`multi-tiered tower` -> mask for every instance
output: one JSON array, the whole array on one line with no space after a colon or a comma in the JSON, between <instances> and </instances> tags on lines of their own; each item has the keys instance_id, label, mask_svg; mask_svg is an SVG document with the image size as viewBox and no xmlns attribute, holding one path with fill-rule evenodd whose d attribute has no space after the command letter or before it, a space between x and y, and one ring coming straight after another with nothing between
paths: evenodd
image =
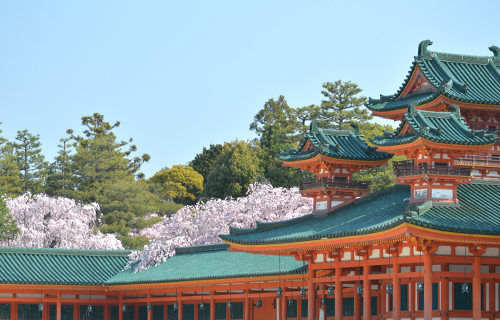
<instances>
[{"instance_id":1,"label":"multi-tiered tower","mask_svg":"<svg viewBox=\"0 0 500 320\"><path fill-rule=\"evenodd\" d=\"M472 56L428 51L428 47L433 43L427 39L419 44L418 54L414 61L407 77L400 88L394 95L386 96L381 95L379 99L370 99L367 108L371 110L373 115L394 120L402 120L410 104L414 102L416 110L437 111L452 111L452 106L457 106L469 127L475 130L484 130L488 133L495 133L499 132L500 110L500 48L495 46L488 48L493 52L493 56ZM500 143L497 144L474 154L454 158L453 166L472 167L472 175L477 178L500 178Z\"/></svg>"},{"instance_id":2,"label":"multi-tiered tower","mask_svg":"<svg viewBox=\"0 0 500 320\"><path fill-rule=\"evenodd\" d=\"M394 162L394 170L398 184L406 184L412 187L410 202L421 202L429 200L436 202L457 202L457 185L471 182L472 178L470 167L454 166L455 160L460 158L467 154L478 153L488 151L499 139L495 134L469 128L460 114L460 109L455 106L450 106L453 112L420 111L415 109L415 104L411 103L407 113L403 115L403 120L395 132L384 132L383 136L376 136L371 142L378 146L380 150L406 156L410 160L399 162Z\"/></svg>"},{"instance_id":3,"label":"multi-tiered tower","mask_svg":"<svg viewBox=\"0 0 500 320\"><path fill-rule=\"evenodd\" d=\"M286 152L282 152L278 157L282 161L284 166L296 168L316 173L317 179L313 181L301 183L300 189L303 196L313 198L315 211L317 213L329 211L334 208L339 207L351 202L356 198L369 194L369 183L365 181L354 181L352 176L354 172L387 164L387 160L391 158L393 154L375 151L378 148L368 146L361 135L357 124L351 124L355 130L336 130L319 128L314 120L298 148L293 148Z\"/></svg>"}]
</instances>

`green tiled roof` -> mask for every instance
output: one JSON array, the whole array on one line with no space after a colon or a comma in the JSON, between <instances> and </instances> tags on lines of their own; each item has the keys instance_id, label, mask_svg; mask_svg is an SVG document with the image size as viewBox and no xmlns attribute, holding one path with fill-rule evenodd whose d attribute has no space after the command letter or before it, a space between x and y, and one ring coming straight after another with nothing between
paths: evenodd
<instances>
[{"instance_id":1,"label":"green tiled roof","mask_svg":"<svg viewBox=\"0 0 500 320\"><path fill-rule=\"evenodd\" d=\"M492 134L486 134L484 130L476 131L469 128L460 114L459 108L455 106L450 106L456 111L452 112L442 112L418 111L414 108L415 104L411 104L399 128L394 132L384 132L383 136L376 135L371 142L376 145L381 146L401 145L409 143L416 140L421 137L428 140L440 143L467 145L488 145L496 142L499 138ZM403 134L399 134L404 126L407 122L412 131Z\"/></svg>"},{"instance_id":2,"label":"green tiled roof","mask_svg":"<svg viewBox=\"0 0 500 320\"><path fill-rule=\"evenodd\" d=\"M495 56L475 56L433 52L426 48L433 43L427 40L420 43L418 54L403 84L395 95L386 97L381 95L381 99L370 99L367 108L374 111L387 111L405 109L410 100L417 101L419 106L432 100L440 94L457 101L477 104L500 105L500 48L493 46L489 48ZM437 91L417 94L399 99L414 70L417 65L431 85Z\"/></svg>"},{"instance_id":3,"label":"green tiled roof","mask_svg":"<svg viewBox=\"0 0 500 320\"><path fill-rule=\"evenodd\" d=\"M106 282L110 285L136 283L155 283L197 280L245 277L253 277L257 276L285 274L302 273L303 269L302 262L296 260L292 257L283 257L264 255L259 255L237 252L227 252L229 246L225 244L210 245L180 248L176 248L176 254L162 263L155 267L151 267L138 273L134 273L132 268L121 272Z\"/></svg>"},{"instance_id":4,"label":"green tiled roof","mask_svg":"<svg viewBox=\"0 0 500 320\"><path fill-rule=\"evenodd\" d=\"M298 148L290 148L287 152L282 152L277 156L281 161L288 162L300 161L312 158L319 154L333 158L340 159L345 159L367 161L377 161L390 159L393 155L385 152L377 152L376 148L368 146L359 132L359 128L357 124L352 124L355 130L338 130L318 128L316 121L313 121L303 140ZM303 150L308 140L315 149Z\"/></svg>"},{"instance_id":5,"label":"green tiled roof","mask_svg":"<svg viewBox=\"0 0 500 320\"><path fill-rule=\"evenodd\" d=\"M101 285L106 281L123 269L129 259L130 251L120 250L85 250L63 249L27 248L5 247L0 247L0 283L5 284L43 284L66 285Z\"/></svg>"},{"instance_id":6,"label":"green tiled roof","mask_svg":"<svg viewBox=\"0 0 500 320\"><path fill-rule=\"evenodd\" d=\"M470 234L476 233L493 234L500 234L500 196L500 181L489 181L485 182L479 180L467 185L458 185L458 192L459 205L452 204L426 203L418 207L409 205L411 191L409 186L398 185L369 195L356 200L350 204L330 212L326 216L317 217L312 214L301 218L275 223L260 224L257 229L242 230L232 229L230 235L221 235L222 239L232 243L250 245L297 242L327 238L338 238L355 235L372 233L391 228L406 221L413 224L439 230L446 230Z\"/></svg>"}]
</instances>

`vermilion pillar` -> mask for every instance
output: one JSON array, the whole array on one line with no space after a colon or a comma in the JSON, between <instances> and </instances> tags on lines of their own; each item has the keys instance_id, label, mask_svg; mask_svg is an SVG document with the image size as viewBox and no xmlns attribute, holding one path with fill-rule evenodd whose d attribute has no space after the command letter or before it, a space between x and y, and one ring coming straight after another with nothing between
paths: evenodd
<instances>
[{"instance_id":1,"label":"vermilion pillar","mask_svg":"<svg viewBox=\"0 0 500 320\"><path fill-rule=\"evenodd\" d=\"M473 298L473 320L481 320L481 259L480 255L475 255L473 265L473 280L472 284Z\"/></svg>"},{"instance_id":2,"label":"vermilion pillar","mask_svg":"<svg viewBox=\"0 0 500 320\"><path fill-rule=\"evenodd\" d=\"M283 298L280 299L281 304L280 307L281 307L280 314L281 316L279 317L283 320L286 320L287 318L287 307L286 288L284 283L283 288Z\"/></svg>"},{"instance_id":3,"label":"vermilion pillar","mask_svg":"<svg viewBox=\"0 0 500 320\"><path fill-rule=\"evenodd\" d=\"M392 276L393 278L393 293L392 297L393 299L393 320L400 320L401 318L401 281L399 277L397 276L400 274L401 270L399 260L396 253L395 255L394 253L393 264Z\"/></svg>"},{"instance_id":4,"label":"vermilion pillar","mask_svg":"<svg viewBox=\"0 0 500 320\"><path fill-rule=\"evenodd\" d=\"M153 310L149 311L147 311L147 316L148 320L152 320L153 312ZM151 295L152 294L148 293L148 296L147 301L149 306L150 302Z\"/></svg>"},{"instance_id":5,"label":"vermilion pillar","mask_svg":"<svg viewBox=\"0 0 500 320\"><path fill-rule=\"evenodd\" d=\"M250 320L250 300L248 296L249 292L248 283L246 286L245 293L244 310L244 320Z\"/></svg>"},{"instance_id":6,"label":"vermilion pillar","mask_svg":"<svg viewBox=\"0 0 500 320\"><path fill-rule=\"evenodd\" d=\"M119 320L123 320L123 294L124 293L120 292L119 297ZM76 319L78 319L77 317Z\"/></svg>"},{"instance_id":7,"label":"vermilion pillar","mask_svg":"<svg viewBox=\"0 0 500 320\"><path fill-rule=\"evenodd\" d=\"M354 320L361 320L361 295L356 294L356 289L359 284L360 284L360 281L355 281L354 286ZM355 274L359 280L360 276L360 272L359 267L356 267L356 269L354 272L354 276Z\"/></svg>"},{"instance_id":8,"label":"vermilion pillar","mask_svg":"<svg viewBox=\"0 0 500 320\"><path fill-rule=\"evenodd\" d=\"M441 302L440 309L442 312L442 320L446 320L449 318L445 315L449 310L449 279L445 277L441 283ZM442 264L441 267L441 271L445 272L449 271L449 264Z\"/></svg>"},{"instance_id":9,"label":"vermilion pillar","mask_svg":"<svg viewBox=\"0 0 500 320\"><path fill-rule=\"evenodd\" d=\"M363 284L364 288L363 293L363 319L366 320L370 320L371 316L371 283L368 277L372 268L368 265L368 261L367 257L366 257L363 262Z\"/></svg>"},{"instance_id":10,"label":"vermilion pillar","mask_svg":"<svg viewBox=\"0 0 500 320\"><path fill-rule=\"evenodd\" d=\"M432 253L424 252L424 309L424 320L432 320Z\"/></svg>"},{"instance_id":11,"label":"vermilion pillar","mask_svg":"<svg viewBox=\"0 0 500 320\"><path fill-rule=\"evenodd\" d=\"M335 266L335 320L343 320L343 285L341 281L342 271L340 267L340 257L337 257L337 258ZM311 320L313 319L308 319Z\"/></svg>"},{"instance_id":12,"label":"vermilion pillar","mask_svg":"<svg viewBox=\"0 0 500 320\"><path fill-rule=\"evenodd\" d=\"M179 307L178 312L178 320L183 320L183 302L181 298L182 296L182 292L178 294L178 303Z\"/></svg>"},{"instance_id":13,"label":"vermilion pillar","mask_svg":"<svg viewBox=\"0 0 500 320\"><path fill-rule=\"evenodd\" d=\"M56 318L57 316L57 320L61 320L61 292L62 291L58 290L57 295L57 301L56 305L57 313Z\"/></svg>"},{"instance_id":14,"label":"vermilion pillar","mask_svg":"<svg viewBox=\"0 0 500 320\"><path fill-rule=\"evenodd\" d=\"M213 289L210 293L210 320L215 320L215 305L214 296L214 292ZM167 319L166 317L165 320Z\"/></svg>"},{"instance_id":15,"label":"vermilion pillar","mask_svg":"<svg viewBox=\"0 0 500 320\"><path fill-rule=\"evenodd\" d=\"M316 310L315 303L315 285L313 281L315 275L315 271L312 267L312 258L309 262L308 269L308 320L314 320L315 318L315 308Z\"/></svg>"}]
</instances>

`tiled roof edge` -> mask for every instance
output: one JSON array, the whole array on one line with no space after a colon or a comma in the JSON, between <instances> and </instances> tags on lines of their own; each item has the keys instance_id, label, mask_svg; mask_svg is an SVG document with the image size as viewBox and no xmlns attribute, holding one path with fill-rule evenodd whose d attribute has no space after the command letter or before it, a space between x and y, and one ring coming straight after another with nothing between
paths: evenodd
<instances>
[{"instance_id":1,"label":"tiled roof edge","mask_svg":"<svg viewBox=\"0 0 500 320\"><path fill-rule=\"evenodd\" d=\"M177 254L196 253L203 252L216 251L227 250L228 247L229 249L229 245L225 243L216 243L218 244L199 245L195 246L179 247L175 248L175 253Z\"/></svg>"},{"instance_id":2,"label":"tiled roof edge","mask_svg":"<svg viewBox=\"0 0 500 320\"><path fill-rule=\"evenodd\" d=\"M437 230L446 231L465 234L474 234L495 235L500 235L500 230L478 230L478 229L454 227L445 226L435 223L426 222L414 217L406 216L406 222L418 226L423 226L421 227Z\"/></svg>"},{"instance_id":3,"label":"tiled roof edge","mask_svg":"<svg viewBox=\"0 0 500 320\"><path fill-rule=\"evenodd\" d=\"M500 180L481 179L475 179L470 182L470 184L488 185L500 185Z\"/></svg>"},{"instance_id":4,"label":"tiled roof edge","mask_svg":"<svg viewBox=\"0 0 500 320\"><path fill-rule=\"evenodd\" d=\"M252 277L273 276L284 275L303 274L307 274L308 271L307 264L304 270L302 266L296 269L290 271L282 272L275 272L259 273L251 274L253 273L241 274L237 274L222 276L198 277L188 278L184 278L172 279L167 281L163 280L141 281L133 281L129 282L125 281L115 282L105 282L106 285L138 284L161 283L168 283L186 281L212 280L217 279L225 279L247 277Z\"/></svg>"},{"instance_id":5,"label":"tiled roof edge","mask_svg":"<svg viewBox=\"0 0 500 320\"><path fill-rule=\"evenodd\" d=\"M15 247L0 247L0 254L4 253L25 254L37 254L60 255L71 255L94 256L113 256L126 257L130 255L134 250L111 250L77 249L48 248Z\"/></svg>"}]
</instances>

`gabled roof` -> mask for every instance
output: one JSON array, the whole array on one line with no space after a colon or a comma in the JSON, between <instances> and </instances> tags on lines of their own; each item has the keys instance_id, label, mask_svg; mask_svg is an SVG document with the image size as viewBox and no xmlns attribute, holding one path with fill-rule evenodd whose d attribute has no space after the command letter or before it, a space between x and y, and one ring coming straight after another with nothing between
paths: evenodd
<instances>
[{"instance_id":1,"label":"gabled roof","mask_svg":"<svg viewBox=\"0 0 500 320\"><path fill-rule=\"evenodd\" d=\"M408 113L404 114L404 119L401 124L395 132L384 132L383 136L376 135L371 141L374 145L383 146L404 145L421 138L435 142L440 143L459 145L488 145L497 142L499 138L492 134L486 134L484 130L475 131L474 129L470 129L460 115L460 109L456 106L450 106L455 112L443 112L417 111L415 108L415 102L409 106ZM403 130L407 124L409 129Z\"/></svg>"},{"instance_id":2,"label":"gabled roof","mask_svg":"<svg viewBox=\"0 0 500 320\"><path fill-rule=\"evenodd\" d=\"M467 234L500 234L500 211L496 208L500 207L500 181L485 181L480 180L464 185L459 185L457 193L459 204L426 202L412 207L409 203L411 196L411 187L403 185L397 185L358 199L346 206L336 209L321 217L310 215L295 219L281 222L260 224L258 228L244 230L232 229L230 235L221 235L222 239L230 243L245 245L259 245L300 242L323 239L349 237L366 234L371 234L390 229L404 222L432 229L449 231Z\"/></svg>"},{"instance_id":3,"label":"gabled roof","mask_svg":"<svg viewBox=\"0 0 500 320\"><path fill-rule=\"evenodd\" d=\"M132 268L121 272L107 281L108 285L140 283L160 283L199 280L265 276L271 275L300 274L304 272L302 262L297 260L293 257L283 257L264 255L257 255L246 253L226 251L230 245L224 244L207 245L178 248L176 250L176 254L157 266L149 268L138 273L134 273Z\"/></svg>"},{"instance_id":4,"label":"gabled roof","mask_svg":"<svg viewBox=\"0 0 500 320\"><path fill-rule=\"evenodd\" d=\"M383 96L379 99L370 99L366 107L373 111L388 111L406 109L409 103L415 101L419 105L429 102L441 95L454 100L468 103L492 105L500 105L500 48L495 46L488 48L493 52L494 56L475 56L434 52L427 50L428 46L432 45L432 41L427 40L420 42L418 53L403 84L395 94L390 96ZM434 90L424 90L402 97L401 96L417 66Z\"/></svg>"},{"instance_id":5,"label":"gabled roof","mask_svg":"<svg viewBox=\"0 0 500 320\"><path fill-rule=\"evenodd\" d=\"M120 250L82 250L72 249L34 248L0 247L0 283L5 284L27 284L80 285L101 285L124 268L129 259L128 256L132 251Z\"/></svg>"},{"instance_id":6,"label":"gabled roof","mask_svg":"<svg viewBox=\"0 0 500 320\"><path fill-rule=\"evenodd\" d=\"M359 131L359 124L352 123L354 130L345 130L323 129L318 127L316 121L313 121L303 140L298 148L290 148L287 152L282 152L277 156L280 161L287 162L294 162L301 161L313 158L318 155L326 156L331 158L366 161L381 161L389 159L394 155L389 153L376 151L376 148L367 145ZM309 145L313 147L305 149Z\"/></svg>"}]
</instances>

